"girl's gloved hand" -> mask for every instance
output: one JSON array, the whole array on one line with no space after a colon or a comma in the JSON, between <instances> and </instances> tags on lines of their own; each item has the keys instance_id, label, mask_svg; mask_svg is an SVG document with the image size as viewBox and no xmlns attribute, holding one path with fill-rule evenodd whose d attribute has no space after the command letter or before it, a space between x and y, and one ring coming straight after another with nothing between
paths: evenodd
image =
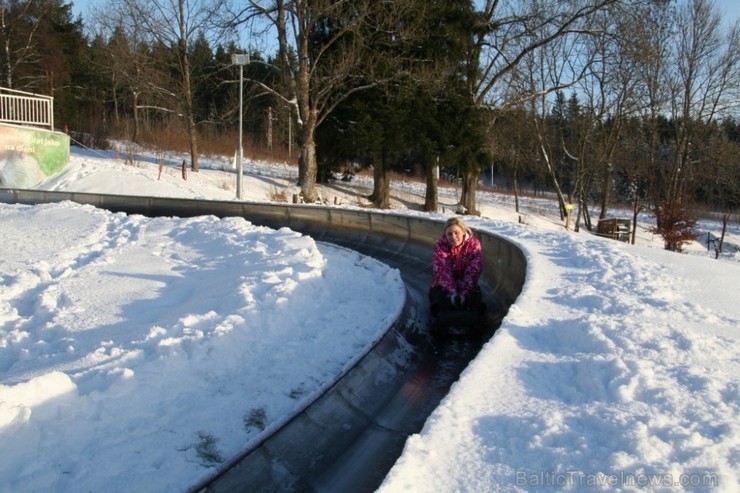
<instances>
[{"instance_id":1,"label":"girl's gloved hand","mask_svg":"<svg viewBox=\"0 0 740 493\"><path fill-rule=\"evenodd\" d=\"M450 296L450 301L452 306L458 308L463 308L465 304L465 295L455 294Z\"/></svg>"}]
</instances>

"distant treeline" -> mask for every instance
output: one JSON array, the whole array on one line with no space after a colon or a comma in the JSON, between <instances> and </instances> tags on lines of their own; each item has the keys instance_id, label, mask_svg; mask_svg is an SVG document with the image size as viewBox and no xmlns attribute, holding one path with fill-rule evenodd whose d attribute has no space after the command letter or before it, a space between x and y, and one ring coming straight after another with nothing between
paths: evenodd
<instances>
[{"instance_id":1,"label":"distant treeline","mask_svg":"<svg viewBox=\"0 0 740 493\"><path fill-rule=\"evenodd\" d=\"M378 207L388 207L387 186L393 170L425 177L430 188L425 208L436 209L436 176L457 177L463 183L463 210L475 214L475 187L482 173L518 193L521 188L555 191L565 214L565 204L577 204L578 220L592 228L588 207L597 200L603 215L614 202L633 204L635 210L674 211L699 203L723 211L737 210L740 199L740 28L728 29L708 0L657 2L633 0L586 0L539 2L535 11L529 2L487 2L414 0L335 2L193 0L179 3L160 0L121 0L102 3L84 19L73 18L71 4L60 0L6 0L0 4L0 86L55 96L55 121L92 146L114 138L190 152L193 170L202 153L233 154L239 118L239 68L232 63L233 53L249 53L249 63L243 66L243 126L248 152L270 152L299 163L304 199L312 200L314 183L349 165L373 168L376 184L371 197Z\"/></svg>"}]
</instances>

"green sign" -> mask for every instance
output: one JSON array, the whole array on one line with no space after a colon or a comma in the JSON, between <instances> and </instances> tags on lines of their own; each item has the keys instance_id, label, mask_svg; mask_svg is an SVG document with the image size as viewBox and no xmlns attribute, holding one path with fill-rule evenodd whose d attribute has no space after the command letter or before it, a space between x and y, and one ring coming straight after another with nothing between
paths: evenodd
<instances>
[{"instance_id":1,"label":"green sign","mask_svg":"<svg viewBox=\"0 0 740 493\"><path fill-rule=\"evenodd\" d=\"M67 134L39 129L4 124L0 124L0 188L29 188L35 186L46 178L58 172L66 166L69 158L70 140Z\"/></svg>"}]
</instances>

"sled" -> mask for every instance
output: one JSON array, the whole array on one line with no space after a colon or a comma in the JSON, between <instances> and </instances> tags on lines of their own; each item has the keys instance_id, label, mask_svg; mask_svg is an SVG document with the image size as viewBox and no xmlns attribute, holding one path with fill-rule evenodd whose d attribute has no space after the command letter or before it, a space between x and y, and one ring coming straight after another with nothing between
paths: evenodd
<instances>
[{"instance_id":1,"label":"sled","mask_svg":"<svg viewBox=\"0 0 740 493\"><path fill-rule=\"evenodd\" d=\"M469 336L473 338L479 336L484 324L484 313L465 310L449 310L442 311L432 319L431 328L431 333L434 338L439 339L446 339L451 337L458 338L460 337L465 338Z\"/></svg>"},{"instance_id":2,"label":"sled","mask_svg":"<svg viewBox=\"0 0 740 493\"><path fill-rule=\"evenodd\" d=\"M450 310L446 311L442 311L433 319L433 326L446 327L455 327L464 328L475 327L481 324L484 320L484 314L480 312L476 312L465 310Z\"/></svg>"},{"instance_id":3,"label":"sled","mask_svg":"<svg viewBox=\"0 0 740 493\"><path fill-rule=\"evenodd\" d=\"M459 337L475 339L484 336L486 333L490 335L500 323L503 317L504 313L498 300L490 300L486 308L486 306L480 311L474 311L463 309L449 309L440 311L431 321L431 332L432 336L438 338Z\"/></svg>"}]
</instances>

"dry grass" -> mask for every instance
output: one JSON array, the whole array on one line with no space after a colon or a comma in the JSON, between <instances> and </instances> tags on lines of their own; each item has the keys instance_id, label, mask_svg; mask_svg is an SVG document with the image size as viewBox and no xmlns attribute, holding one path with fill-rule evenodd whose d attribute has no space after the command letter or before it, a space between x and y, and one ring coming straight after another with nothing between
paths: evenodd
<instances>
[{"instance_id":1,"label":"dry grass","mask_svg":"<svg viewBox=\"0 0 740 493\"><path fill-rule=\"evenodd\" d=\"M221 177L218 183L218 186L222 189L226 191L230 191L234 190L234 180L230 177Z\"/></svg>"},{"instance_id":2,"label":"dry grass","mask_svg":"<svg viewBox=\"0 0 740 493\"><path fill-rule=\"evenodd\" d=\"M190 149L189 139L187 134L184 130L173 125L161 125L141 130L137 144L153 149L183 153L188 153ZM213 156L234 156L239 134L235 131L217 132L212 129L206 129L199 135L197 144L199 154ZM298 149L293 149L289 156L287 149L275 148L270 150L247 139L243 143L245 156L251 159L278 162L283 162L293 165L297 165ZM131 128L129 124L128 129L124 126L109 137L118 138L124 141L129 141L131 137ZM129 154L133 155L133 151Z\"/></svg>"},{"instance_id":3,"label":"dry grass","mask_svg":"<svg viewBox=\"0 0 740 493\"><path fill-rule=\"evenodd\" d=\"M276 202L288 203L288 194L287 187L280 190L277 186L273 185L268 195L268 199L271 201Z\"/></svg>"}]
</instances>

